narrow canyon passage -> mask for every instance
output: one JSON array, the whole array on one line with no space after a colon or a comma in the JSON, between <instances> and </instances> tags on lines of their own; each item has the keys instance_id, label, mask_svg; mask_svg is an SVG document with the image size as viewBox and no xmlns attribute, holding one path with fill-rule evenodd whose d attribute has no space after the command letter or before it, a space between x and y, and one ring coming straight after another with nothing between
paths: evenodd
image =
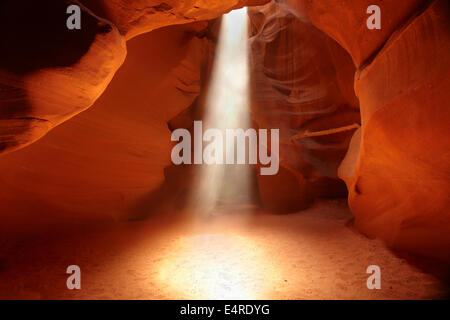
<instances>
[{"instance_id":1,"label":"narrow canyon passage","mask_svg":"<svg viewBox=\"0 0 450 320\"><path fill-rule=\"evenodd\" d=\"M0 298L5 299L421 299L446 298L446 286L434 277L421 271L403 259L397 257L379 241L369 239L347 227L351 215L343 200L321 200L305 211L289 215L277 216L256 212L243 216L243 208L224 207L210 220L193 221L179 218L178 222L146 221L100 227L93 230L78 229L58 235L39 235L17 243L10 241L3 244L0 254L1 269L0 276ZM82 271L82 290L69 291L66 286L66 267L73 264L79 265ZM366 268L374 264L381 266L382 290L368 290Z\"/></svg>"},{"instance_id":2,"label":"narrow canyon passage","mask_svg":"<svg viewBox=\"0 0 450 320\"><path fill-rule=\"evenodd\" d=\"M0 23L4 34L0 39L0 254L0 299L446 299L450 298L450 105L450 5L448 0L385 1L381 0L138 0L56 0L24 1L6 0L0 1ZM72 285L68 266L80 271L80 289Z\"/></svg>"}]
</instances>

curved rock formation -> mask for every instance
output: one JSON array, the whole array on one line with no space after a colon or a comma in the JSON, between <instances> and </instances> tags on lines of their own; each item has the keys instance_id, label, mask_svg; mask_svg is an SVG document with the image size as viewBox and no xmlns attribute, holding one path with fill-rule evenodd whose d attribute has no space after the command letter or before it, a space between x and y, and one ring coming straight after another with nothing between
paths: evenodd
<instances>
[{"instance_id":1,"label":"curved rock formation","mask_svg":"<svg viewBox=\"0 0 450 320\"><path fill-rule=\"evenodd\" d=\"M359 153L358 160L351 167L343 166L342 171L350 191L349 204L356 217L356 226L369 235L382 238L393 246L450 260L450 215L448 209L450 205L450 173L449 169L450 153L450 142L447 135L450 118L449 102L446 93L450 87L450 11L447 1L435 1L422 13L415 17L404 27L396 32L371 63L357 74L356 89L360 99L363 125L362 135L355 136L355 147L348 152L349 159Z\"/></svg>"},{"instance_id":2,"label":"curved rock formation","mask_svg":"<svg viewBox=\"0 0 450 320\"><path fill-rule=\"evenodd\" d=\"M259 177L257 182L263 204L269 209L289 211L305 208L315 196L342 196L346 191L336 174L347 184L350 205L357 227L369 236L380 237L392 246L450 260L450 206L449 140L447 135L449 119L448 94L450 83L450 7L446 0L383 1L379 0L282 0L249 10L252 36L252 117L256 127L281 128L280 175L272 178ZM75 2L58 0L24 1L3 0L0 4L0 119L0 202L2 206L2 227L17 221L26 222L31 215L37 215L42 223L51 223L57 215L66 219L120 217L162 184L164 168L170 164L169 130L190 122L194 117L190 112L200 106L214 44L203 36L218 26L206 22L186 23L215 18L232 9L248 5L264 4L268 0L186 1L160 0L82 0L83 28L77 31L65 29L67 5ZM382 30L368 30L366 7L378 4L382 13ZM132 40L135 36L172 24L186 24L157 31ZM128 59L107 88L125 58L127 39L129 50ZM175 183L181 175L165 170ZM6 154L36 142L33 146ZM362 128L355 130L360 118ZM281 183L284 188L272 188Z\"/></svg>"},{"instance_id":3,"label":"curved rock formation","mask_svg":"<svg viewBox=\"0 0 450 320\"><path fill-rule=\"evenodd\" d=\"M14 223L27 223L32 215L39 216L39 221L34 221L31 228L43 224L104 219L119 219L128 215L139 200L147 196L164 181L164 168L170 165L170 133L167 122L189 106L200 92L200 81L204 55L209 41L197 37L192 31L199 26L189 25L162 29L128 42L128 58L104 93L91 108L59 126L31 146L0 157L1 174L0 179L0 202L2 206L2 226ZM28 226L21 226L25 231Z\"/></svg>"},{"instance_id":4,"label":"curved rock formation","mask_svg":"<svg viewBox=\"0 0 450 320\"><path fill-rule=\"evenodd\" d=\"M381 49L392 33L402 26L410 17L414 12L430 1L426 0L392 1L374 0L345 0L341 1L329 0L315 0L307 1L285 0L279 0L296 14L308 19L319 29L337 41L351 56L357 68L374 54ZM372 5L376 5L381 8L382 18L382 26L381 30L369 30L366 25L366 21L369 16L367 13L367 8Z\"/></svg>"},{"instance_id":5,"label":"curved rock formation","mask_svg":"<svg viewBox=\"0 0 450 320\"><path fill-rule=\"evenodd\" d=\"M215 18L232 9L249 4L259 4L268 0L249 0L209 1L207 6L198 0L184 1L162 1L146 0L134 1L132 5L126 1L117 1L89 0L81 1L86 7L77 1L43 0L38 2L30 0L21 1L5 0L0 5L1 26L3 30L15 30L1 37L0 66L0 153L13 151L28 145L45 135L51 129L91 106L103 92L124 60L126 53L125 41L137 35L165 26ZM66 28L67 8L72 2L82 6L82 26L80 30L70 30Z\"/></svg>"},{"instance_id":6,"label":"curved rock formation","mask_svg":"<svg viewBox=\"0 0 450 320\"><path fill-rule=\"evenodd\" d=\"M114 23L125 37L129 39L143 33L149 32L158 28L171 25L182 24L214 19L229 11L247 6L261 5L271 0L210 0L206 1L202 0L186 0L182 1L176 0L133 0L132 6L128 0L81 0L82 3L91 8L100 15L108 19Z\"/></svg>"},{"instance_id":7,"label":"curved rock formation","mask_svg":"<svg viewBox=\"0 0 450 320\"><path fill-rule=\"evenodd\" d=\"M0 4L0 19L1 29L5 31L0 38L0 153L10 152L30 144L43 136L52 128L88 108L103 92L124 59L126 51L124 39L115 26L85 9L83 13L83 29L74 31L66 28L66 2L52 0L19 2L6 0Z\"/></svg>"},{"instance_id":8,"label":"curved rock formation","mask_svg":"<svg viewBox=\"0 0 450 320\"><path fill-rule=\"evenodd\" d=\"M321 131L351 125L360 121L358 102L353 90L353 81L355 69L349 56L338 44L306 21L300 18L273 2L262 7L250 9L250 22L252 26L251 49L252 118L260 128L280 128L280 164L284 168L277 178L258 176L262 202L272 209L278 204L278 210L295 211L307 207L312 199L318 197L346 195L345 185L337 178L337 169L347 150L352 131L330 135L297 139L294 144L290 138L300 133ZM276 185L288 184L288 188L273 188L274 179L278 181Z\"/></svg>"},{"instance_id":9,"label":"curved rock formation","mask_svg":"<svg viewBox=\"0 0 450 320\"><path fill-rule=\"evenodd\" d=\"M314 25L335 39L349 52L358 70L355 83L356 93L360 100L362 128L356 132L346 157L341 165L339 175L346 181L349 191L349 203L356 220L356 226L366 234L383 239L392 246L444 259L450 261L450 216L447 210L450 204L449 189L449 141L447 135L449 121L448 92L450 77L449 5L447 1L415 1L393 2L359 0L355 1L310 1L299 2L287 0L283 3L298 15L310 19ZM374 4L380 6L382 14L382 30L368 30L365 23L367 6Z\"/></svg>"}]
</instances>

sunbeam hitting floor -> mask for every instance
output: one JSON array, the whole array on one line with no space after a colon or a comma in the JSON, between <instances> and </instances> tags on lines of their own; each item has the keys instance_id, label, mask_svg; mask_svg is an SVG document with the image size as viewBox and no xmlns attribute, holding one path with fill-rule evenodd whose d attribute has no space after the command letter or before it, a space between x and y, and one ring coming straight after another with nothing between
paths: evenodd
<instances>
[{"instance_id":1,"label":"sunbeam hitting floor","mask_svg":"<svg viewBox=\"0 0 450 320\"><path fill-rule=\"evenodd\" d=\"M225 157L227 165L237 163L237 154L247 150L246 146L238 146L235 153L235 144L227 140L225 144L217 135L227 136L227 130L241 129L246 130L250 127L249 98L249 73L248 30L247 25L248 21L247 8L241 8L223 16L220 29L219 41L208 91L205 117L203 124L205 128L215 130L215 135L210 137L206 149L216 150L203 156L201 153L196 155L209 163L201 167L200 186L192 190L191 199L192 205L197 208L197 212L205 216L213 214L212 210L223 194L232 190L235 195L244 198L250 191L249 173L251 169L249 165L231 165L225 166ZM226 183L225 176L231 174L234 178L232 183Z\"/></svg>"},{"instance_id":2,"label":"sunbeam hitting floor","mask_svg":"<svg viewBox=\"0 0 450 320\"><path fill-rule=\"evenodd\" d=\"M228 207L218 211L216 216L207 221L195 222L178 219L176 224L150 221L128 223L89 230L64 231L64 236L51 234L37 236L25 241L9 241L3 245L0 254L0 298L5 299L234 299L413 299L446 297L446 287L431 275L424 273L396 256L378 241L369 239L353 231L348 225L351 215L344 201L328 200L316 203L312 208L300 213L282 216L267 215L257 212L244 218L238 213L243 209ZM78 264L82 271L82 290L69 292L66 287L66 267L71 264ZM382 272L382 289L370 291L366 286L366 267L372 264L380 265Z\"/></svg>"}]
</instances>

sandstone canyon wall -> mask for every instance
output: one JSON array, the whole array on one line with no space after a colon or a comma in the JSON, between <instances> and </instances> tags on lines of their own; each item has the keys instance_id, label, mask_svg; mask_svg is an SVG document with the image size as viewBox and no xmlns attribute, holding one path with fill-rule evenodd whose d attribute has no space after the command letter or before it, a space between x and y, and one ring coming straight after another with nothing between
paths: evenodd
<instances>
[{"instance_id":1,"label":"sandstone canyon wall","mask_svg":"<svg viewBox=\"0 0 450 320\"><path fill-rule=\"evenodd\" d=\"M252 90L251 117L258 128L281 128L280 173L273 177L259 177L257 182L263 206L276 211L293 211L307 207L315 197L345 195L347 191L337 175L346 183L350 205L357 228L369 236L382 238L391 246L450 260L450 186L448 129L450 117L448 102L450 83L450 7L446 0L383 1L379 0L281 0L250 9ZM59 26L65 25L67 1L51 0L21 2L6 0L0 3L0 23L5 34L0 38L0 195L2 230L16 224L33 226L87 219L120 219L169 179L176 184L181 174L166 169L170 164L170 130L193 119L192 111L200 106L215 43L205 35L213 24L200 21L213 19L232 9L248 5L262 5L268 1L141 0L130 2L119 0L81 0L85 20L81 32L73 33ZM361 122L360 130L291 141L293 135L342 127ZM382 30L368 30L366 8L373 4L381 6ZM24 3L31 10L20 10Z\"/></svg>"},{"instance_id":2,"label":"sandstone canyon wall","mask_svg":"<svg viewBox=\"0 0 450 320\"><path fill-rule=\"evenodd\" d=\"M123 219L138 201L164 182L164 168L170 165L170 133L167 122L189 106L200 92L200 76L206 41L196 36L194 28L179 26L157 31L128 42L128 58L104 93L91 108L57 127L40 140L28 147L1 157L0 196L3 224L8 226L8 221L27 224L36 218L32 225L77 221L89 219Z\"/></svg>"},{"instance_id":3,"label":"sandstone canyon wall","mask_svg":"<svg viewBox=\"0 0 450 320\"><path fill-rule=\"evenodd\" d=\"M448 93L450 86L450 10L448 1L320 1L299 2L287 0L284 4L299 15L308 17L313 24L333 38L349 52L358 70L355 79L355 91L360 101L362 128L354 136L349 150L340 168L340 175L347 184L349 192L349 205L356 219L356 226L367 235L384 239L391 246L450 260L450 233L449 194L450 186L449 163L450 141L447 134L449 126L450 114ZM384 18L381 30L368 30L365 26L364 8L372 4L380 6Z\"/></svg>"},{"instance_id":4,"label":"sandstone canyon wall","mask_svg":"<svg viewBox=\"0 0 450 320\"><path fill-rule=\"evenodd\" d=\"M150 0L133 1L132 5L127 1L86 0L81 2L65 0L27 0L21 1L5 0L0 3L1 27L5 32L0 41L0 78L2 106L0 110L0 153L6 153L26 146L40 138L53 128L91 106L103 92L126 57L126 41L139 34L170 25L194 22L198 20L213 19L235 8L268 2L264 0L249 0L208 1L208 5L198 0L165 2ZM75 31L66 29L67 6L74 3L81 6L83 21L81 29Z\"/></svg>"},{"instance_id":5,"label":"sandstone canyon wall","mask_svg":"<svg viewBox=\"0 0 450 320\"><path fill-rule=\"evenodd\" d=\"M49 130L89 107L103 92L126 56L125 40L114 25L88 11L83 10L84 24L80 32L72 32L65 27L67 4L62 1L43 0L45 1L1 1L0 6L0 23L4 34L0 38L0 103L0 153L6 153L28 145L45 135Z\"/></svg>"},{"instance_id":6,"label":"sandstone canyon wall","mask_svg":"<svg viewBox=\"0 0 450 320\"><path fill-rule=\"evenodd\" d=\"M1 38L0 65L0 129L1 177L0 196L3 231L36 228L45 225L89 219L119 219L128 214L139 200L159 187L164 180L164 168L170 165L170 133L167 123L181 111L188 108L200 91L200 76L206 42L200 36L207 23L191 21L215 18L232 9L245 5L248 1L217 1L211 8L198 1L179 2L139 1L132 6L116 1L83 1L84 7L80 2L55 0L17 2L8 0L0 3L1 22L5 35ZM82 30L71 31L66 28L66 7L72 3L78 3L82 9ZM130 40L133 36L172 24L181 25ZM172 21L167 18L189 16L193 18ZM11 224L20 224L18 228L11 228ZM267 1L249 1L255 3L263 3ZM76 115L73 121L65 122Z\"/></svg>"},{"instance_id":7,"label":"sandstone canyon wall","mask_svg":"<svg viewBox=\"0 0 450 320\"><path fill-rule=\"evenodd\" d=\"M355 70L350 57L336 42L317 29L304 19L300 19L287 9L273 2L264 6L250 9L250 22L252 27L251 42L251 56L252 118L259 128L280 128L280 173L274 176L257 176L262 203L271 210L293 212L305 208L317 197L346 197L346 188L337 176L337 169L347 151L352 131L331 135L301 139L291 141L290 137L303 132L314 132L360 123L359 103L354 93L353 82Z\"/></svg>"}]
</instances>

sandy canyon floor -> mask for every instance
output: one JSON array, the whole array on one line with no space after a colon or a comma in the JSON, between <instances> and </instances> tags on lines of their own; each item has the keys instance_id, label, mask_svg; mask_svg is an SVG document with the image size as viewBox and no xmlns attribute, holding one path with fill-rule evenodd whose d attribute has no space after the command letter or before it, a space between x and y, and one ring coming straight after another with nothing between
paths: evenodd
<instances>
[{"instance_id":1,"label":"sandy canyon floor","mask_svg":"<svg viewBox=\"0 0 450 320\"><path fill-rule=\"evenodd\" d=\"M448 297L448 287L433 276L424 272L395 255L380 242L366 238L349 227L351 214L343 200L320 200L309 210L289 215L270 215L262 213L242 214L242 208L229 208L218 209L215 216L205 220L178 219L177 223L151 219L139 222L124 222L99 228L65 231L58 235L48 233L19 240L4 239L0 251L0 299L428 299ZM81 269L81 290L68 290L66 286L66 267L77 264ZM368 290L366 268L371 265L378 265L381 269L381 290Z\"/></svg>"}]
</instances>

